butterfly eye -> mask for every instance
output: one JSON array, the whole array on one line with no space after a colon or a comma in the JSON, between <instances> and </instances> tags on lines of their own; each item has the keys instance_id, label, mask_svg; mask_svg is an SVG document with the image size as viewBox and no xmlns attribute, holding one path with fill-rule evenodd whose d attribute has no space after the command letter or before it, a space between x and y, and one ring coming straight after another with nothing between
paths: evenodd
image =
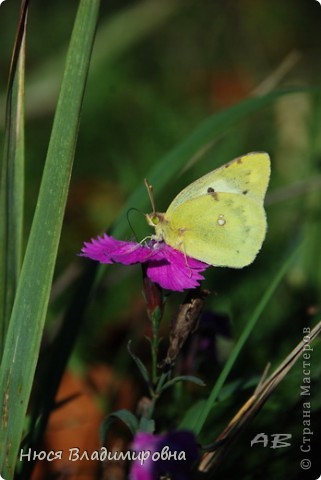
<instances>
[{"instance_id":1,"label":"butterfly eye","mask_svg":"<svg viewBox=\"0 0 321 480\"><path fill-rule=\"evenodd\" d=\"M154 225L158 225L159 223L159 217L155 215L153 216L152 216L151 220Z\"/></svg>"}]
</instances>

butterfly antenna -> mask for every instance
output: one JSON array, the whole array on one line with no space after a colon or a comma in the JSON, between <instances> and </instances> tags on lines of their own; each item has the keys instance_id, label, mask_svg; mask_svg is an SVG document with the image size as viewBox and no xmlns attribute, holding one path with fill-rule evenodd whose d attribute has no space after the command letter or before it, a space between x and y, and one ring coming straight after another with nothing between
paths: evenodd
<instances>
[{"instance_id":1,"label":"butterfly antenna","mask_svg":"<svg viewBox=\"0 0 321 480\"><path fill-rule=\"evenodd\" d=\"M131 211L138 211L136 212L142 213L141 211L134 207L130 207L132 208L128 209L126 215L128 224L133 234L136 241L138 242L137 236L135 231L134 230L134 229L129 218L129 213L130 215Z\"/></svg>"},{"instance_id":2,"label":"butterfly antenna","mask_svg":"<svg viewBox=\"0 0 321 480\"><path fill-rule=\"evenodd\" d=\"M151 184L150 185L148 181L145 177L144 182L148 193L152 208L153 211L151 212L154 214L156 213L155 206L153 191L153 188Z\"/></svg>"}]
</instances>

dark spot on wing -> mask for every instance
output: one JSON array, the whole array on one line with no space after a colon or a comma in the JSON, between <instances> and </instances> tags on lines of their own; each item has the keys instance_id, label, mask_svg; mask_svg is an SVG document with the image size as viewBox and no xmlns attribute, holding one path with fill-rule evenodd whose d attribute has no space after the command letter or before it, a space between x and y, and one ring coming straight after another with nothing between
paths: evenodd
<instances>
[{"instance_id":1,"label":"dark spot on wing","mask_svg":"<svg viewBox=\"0 0 321 480\"><path fill-rule=\"evenodd\" d=\"M207 192L208 193L214 193L215 192L214 188L210 187L208 187Z\"/></svg>"},{"instance_id":2,"label":"dark spot on wing","mask_svg":"<svg viewBox=\"0 0 321 480\"><path fill-rule=\"evenodd\" d=\"M244 196L245 195L248 193L248 190L245 190L242 192Z\"/></svg>"}]
</instances>

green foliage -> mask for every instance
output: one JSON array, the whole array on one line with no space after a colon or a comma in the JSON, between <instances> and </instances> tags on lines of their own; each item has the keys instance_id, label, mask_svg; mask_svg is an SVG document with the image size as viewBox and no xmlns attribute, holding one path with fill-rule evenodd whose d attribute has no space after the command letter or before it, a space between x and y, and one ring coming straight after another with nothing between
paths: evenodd
<instances>
[{"instance_id":1,"label":"green foliage","mask_svg":"<svg viewBox=\"0 0 321 480\"><path fill-rule=\"evenodd\" d=\"M133 2L103 2L81 120L80 112L98 11L98 0L81 0L57 105L57 99L67 43L74 19L74 2L57 1L47 5L35 0L29 13L26 88L26 153L24 149L24 46L20 48L19 64L14 62L7 93L3 68L0 75L0 140L2 148L0 207L0 309L3 357L0 378L1 425L0 432L0 473L7 480L13 477L20 442L36 447L41 442L62 376L68 367L86 373L92 364L106 363L120 380L129 371L139 398L147 393L141 377L151 384L151 368L147 338L152 338L142 295L141 271L137 267L97 266L76 256L83 242L107 229L120 239L132 237L127 216L139 241L150 233L142 213L150 208L143 180L145 176L153 184L157 209L163 211L181 188L206 172L239 155L256 150L268 151L272 160L272 174L266 204L269 229L263 247L253 265L240 271L213 268L207 271L203 286L212 292L205 309L228 316L230 336L215 331L215 352L205 361L198 358L193 365L179 358L176 375L161 387L165 390L155 407L155 423L147 418L145 430L160 432L180 425L201 432L200 440L212 444L251 395L268 362L276 367L302 339L304 328L313 327L319 316L321 297L320 251L321 119L319 21L318 2L230 2L157 0ZM302 366L297 362L231 450L219 473L225 478L281 478L298 476L296 447L300 443ZM293 433L294 447L281 455L271 450L251 450L250 441L258 431ZM8 66L17 18L14 3L7 0L0 6L4 64ZM311 359L312 421L320 414L320 339L315 340ZM184 297L171 294L167 298L157 340L159 355L166 349L169 325ZM110 410L134 432L139 426L137 417L114 405L105 392L100 398L109 429ZM74 153L76 158L66 213L65 208ZM30 478L30 465L22 465L21 478ZM135 353L133 361L125 347L130 339ZM298 244L303 247L291 263L291 255ZM26 422L25 418L32 389L33 397ZM136 362L141 373L132 372ZM43 165L49 137L49 149Z\"/></svg>"},{"instance_id":2,"label":"green foliage","mask_svg":"<svg viewBox=\"0 0 321 480\"><path fill-rule=\"evenodd\" d=\"M39 352L42 333L46 315L61 229L76 141L81 107L96 24L99 1L83 0L80 4L67 58L62 85L57 108L37 205L11 315L1 366L0 389L2 426L0 433L0 468L6 478L12 478L23 430L23 421L27 408Z\"/></svg>"},{"instance_id":3,"label":"green foliage","mask_svg":"<svg viewBox=\"0 0 321 480\"><path fill-rule=\"evenodd\" d=\"M21 34L17 39L14 52L9 80L9 86L7 96L5 137L1 176L0 197L0 311L0 360L3 352L4 343L17 286L20 272L22 257L23 225L24 179L24 85L25 59L25 33L24 24L26 20L26 10L21 16L22 27Z\"/></svg>"}]
</instances>

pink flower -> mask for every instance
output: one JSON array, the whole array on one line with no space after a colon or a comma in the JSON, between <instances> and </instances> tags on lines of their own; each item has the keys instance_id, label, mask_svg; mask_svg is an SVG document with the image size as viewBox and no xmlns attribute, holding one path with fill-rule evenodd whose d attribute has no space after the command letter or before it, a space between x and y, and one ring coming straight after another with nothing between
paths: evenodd
<instances>
[{"instance_id":1,"label":"pink flower","mask_svg":"<svg viewBox=\"0 0 321 480\"><path fill-rule=\"evenodd\" d=\"M163 288L175 291L181 291L199 286L199 281L205 278L199 273L206 269L208 265L193 258L188 257L181 252L172 248L162 241L152 240L146 244L142 244L134 242L120 241L106 234L102 236L91 240L91 242L85 242L80 255L106 264L117 263L128 265L138 263L146 263L146 274L152 281L158 284Z\"/></svg>"},{"instance_id":2,"label":"pink flower","mask_svg":"<svg viewBox=\"0 0 321 480\"><path fill-rule=\"evenodd\" d=\"M188 480L191 476L192 467L199 455L195 436L192 432L186 431L175 431L162 435L157 435L145 432L138 432L135 436L132 445L132 450L138 455L145 455L145 462L138 460L133 461L130 469L129 480L157 480L168 475L173 479L178 480ZM158 453L157 457L153 456L157 451ZM170 451L172 456L168 455Z\"/></svg>"}]
</instances>

